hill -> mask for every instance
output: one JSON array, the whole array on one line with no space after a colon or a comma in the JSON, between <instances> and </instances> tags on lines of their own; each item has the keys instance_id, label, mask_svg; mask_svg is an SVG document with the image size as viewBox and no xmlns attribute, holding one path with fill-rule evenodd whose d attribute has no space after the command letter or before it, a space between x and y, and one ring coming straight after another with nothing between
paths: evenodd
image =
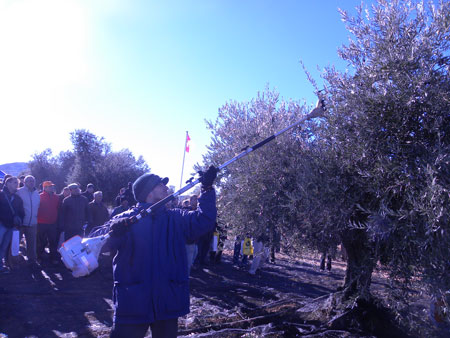
<instances>
[{"instance_id":1,"label":"hill","mask_svg":"<svg viewBox=\"0 0 450 338\"><path fill-rule=\"evenodd\" d=\"M12 163L0 164L0 170L1 170L7 174L14 175L12 176L17 176L28 170L28 163L26 162L16 162Z\"/></svg>"}]
</instances>

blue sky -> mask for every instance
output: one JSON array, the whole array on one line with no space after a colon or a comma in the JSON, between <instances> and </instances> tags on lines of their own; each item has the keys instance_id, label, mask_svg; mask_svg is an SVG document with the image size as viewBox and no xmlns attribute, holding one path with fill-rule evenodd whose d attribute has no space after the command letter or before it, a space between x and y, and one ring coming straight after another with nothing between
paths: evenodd
<instances>
[{"instance_id":1,"label":"blue sky","mask_svg":"<svg viewBox=\"0 0 450 338\"><path fill-rule=\"evenodd\" d=\"M114 150L129 148L136 156L143 155L154 173L169 177L174 185L179 187L185 135L188 130L192 140L190 153L186 155L184 179L192 171L192 165L200 160L211 138L203 120L214 120L220 107L229 100L249 101L267 86L277 89L284 99L303 100L312 105L317 101L300 64L300 59L320 83L320 69L331 64L343 70L346 65L337 58L337 48L348 41L349 34L340 18L338 7L352 12L360 2L352 0L292 1L199 0L195 1L71 0L0 0L0 109L3 127L0 136L2 147L0 163L29 161L33 153L51 148L54 154L71 149L69 133L77 129L86 129L110 142Z\"/></svg>"}]
</instances>

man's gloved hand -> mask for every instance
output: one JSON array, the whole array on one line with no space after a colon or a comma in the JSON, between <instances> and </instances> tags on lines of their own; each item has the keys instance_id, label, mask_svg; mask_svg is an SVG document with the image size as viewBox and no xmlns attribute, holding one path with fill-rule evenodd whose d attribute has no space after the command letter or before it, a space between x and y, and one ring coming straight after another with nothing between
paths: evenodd
<instances>
[{"instance_id":1,"label":"man's gloved hand","mask_svg":"<svg viewBox=\"0 0 450 338\"><path fill-rule=\"evenodd\" d=\"M324 114L326 110L325 102L323 99L319 99L317 102L316 107L310 112L309 117L310 118L324 117Z\"/></svg>"},{"instance_id":2,"label":"man's gloved hand","mask_svg":"<svg viewBox=\"0 0 450 338\"><path fill-rule=\"evenodd\" d=\"M109 228L109 233L111 237L120 237L124 235L129 231L130 227L127 223L127 217L120 217L110 221Z\"/></svg>"},{"instance_id":3,"label":"man's gloved hand","mask_svg":"<svg viewBox=\"0 0 450 338\"><path fill-rule=\"evenodd\" d=\"M218 169L212 165L211 165L206 172L200 171L198 173L200 177L199 180L202 184L202 189L205 190L211 188L217 176Z\"/></svg>"}]
</instances>

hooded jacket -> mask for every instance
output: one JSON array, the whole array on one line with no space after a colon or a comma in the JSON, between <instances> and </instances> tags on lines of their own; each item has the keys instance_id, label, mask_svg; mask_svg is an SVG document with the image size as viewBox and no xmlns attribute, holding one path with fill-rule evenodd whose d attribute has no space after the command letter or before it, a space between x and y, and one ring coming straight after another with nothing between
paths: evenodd
<instances>
[{"instance_id":1,"label":"hooded jacket","mask_svg":"<svg viewBox=\"0 0 450 338\"><path fill-rule=\"evenodd\" d=\"M187 240L193 240L210 231L214 228L217 212L215 201L215 190L209 190L199 197L199 208L195 211L188 211L180 209L174 209L168 210L162 207L132 225L130 230L123 236L110 239L111 248L119 250L113 261L113 274L114 278L113 299L115 307L114 322L124 324L151 323L155 321L170 319L179 317L189 313L189 290L187 258L185 244ZM135 208L119 216L136 214L139 210ZM139 203L137 208L146 208L151 205Z\"/></svg>"}]
</instances>

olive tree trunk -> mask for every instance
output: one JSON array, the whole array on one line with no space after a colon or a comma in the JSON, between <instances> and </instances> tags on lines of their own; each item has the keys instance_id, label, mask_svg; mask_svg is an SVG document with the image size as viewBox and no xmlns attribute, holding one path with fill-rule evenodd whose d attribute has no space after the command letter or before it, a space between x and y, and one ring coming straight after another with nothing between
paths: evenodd
<instances>
[{"instance_id":1,"label":"olive tree trunk","mask_svg":"<svg viewBox=\"0 0 450 338\"><path fill-rule=\"evenodd\" d=\"M347 267L343 286L340 289L344 291L345 298L354 297L361 297L368 300L371 298L370 289L372 273L375 266L375 261L373 253L373 249L368 241L365 231L360 229L353 229L346 231L341 235L342 239L342 244L347 252Z\"/></svg>"}]
</instances>

